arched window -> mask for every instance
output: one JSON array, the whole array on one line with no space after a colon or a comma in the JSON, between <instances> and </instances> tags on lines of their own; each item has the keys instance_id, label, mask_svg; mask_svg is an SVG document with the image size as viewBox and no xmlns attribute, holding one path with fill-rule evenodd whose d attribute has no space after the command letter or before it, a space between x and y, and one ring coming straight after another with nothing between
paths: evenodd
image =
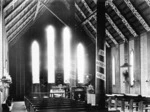
<instances>
[{"instance_id":1,"label":"arched window","mask_svg":"<svg viewBox=\"0 0 150 112\"><path fill-rule=\"evenodd\" d=\"M83 83L84 82L85 68L85 56L84 49L82 44L78 44L77 49L77 69L78 79L78 83Z\"/></svg>"},{"instance_id":2,"label":"arched window","mask_svg":"<svg viewBox=\"0 0 150 112\"><path fill-rule=\"evenodd\" d=\"M134 83L134 53L133 49L130 53L130 66L131 64L130 71L130 83L132 87Z\"/></svg>"},{"instance_id":3,"label":"arched window","mask_svg":"<svg viewBox=\"0 0 150 112\"><path fill-rule=\"evenodd\" d=\"M34 41L32 44L32 54L31 52L32 56L31 55L32 59L32 82L35 83L39 83L39 79L40 67L39 54L39 46L37 42L38 41Z\"/></svg>"},{"instance_id":4,"label":"arched window","mask_svg":"<svg viewBox=\"0 0 150 112\"><path fill-rule=\"evenodd\" d=\"M116 78L115 73L115 58L113 56L112 61L112 84L115 85Z\"/></svg>"},{"instance_id":5,"label":"arched window","mask_svg":"<svg viewBox=\"0 0 150 112\"><path fill-rule=\"evenodd\" d=\"M65 27L63 30L63 50L64 56L63 54L64 60L63 64L64 62L64 81L65 83L69 83L70 76L71 70L71 45L70 47L71 41L71 35L69 27Z\"/></svg>"},{"instance_id":6,"label":"arched window","mask_svg":"<svg viewBox=\"0 0 150 112\"><path fill-rule=\"evenodd\" d=\"M48 83L55 83L55 48L54 50L55 46L55 32L53 27L52 26L48 26L46 30L47 42L47 48L48 62Z\"/></svg>"}]
</instances>

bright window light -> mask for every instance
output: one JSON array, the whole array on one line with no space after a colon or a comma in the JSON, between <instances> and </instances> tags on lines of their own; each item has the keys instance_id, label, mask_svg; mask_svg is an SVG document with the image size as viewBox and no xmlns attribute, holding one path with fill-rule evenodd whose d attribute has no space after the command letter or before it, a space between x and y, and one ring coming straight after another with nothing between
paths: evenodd
<instances>
[{"instance_id":1,"label":"bright window light","mask_svg":"<svg viewBox=\"0 0 150 112\"><path fill-rule=\"evenodd\" d=\"M77 47L77 69L78 79L78 83L83 83L84 81L85 65L85 56L84 49L82 44L79 44Z\"/></svg>"},{"instance_id":2,"label":"bright window light","mask_svg":"<svg viewBox=\"0 0 150 112\"><path fill-rule=\"evenodd\" d=\"M70 45L71 41L71 33L69 27L65 27L63 30L63 49L64 57L63 55L64 59L64 83L69 83L70 76L71 70L71 49Z\"/></svg>"},{"instance_id":3,"label":"bright window light","mask_svg":"<svg viewBox=\"0 0 150 112\"><path fill-rule=\"evenodd\" d=\"M39 68L40 64L39 59L39 46L37 42L35 40L32 44L32 82L35 83L39 83L39 75L40 69Z\"/></svg>"},{"instance_id":4,"label":"bright window light","mask_svg":"<svg viewBox=\"0 0 150 112\"><path fill-rule=\"evenodd\" d=\"M47 50L48 57L48 83L55 83L55 48L54 50L55 46L54 48L55 44L55 32L53 27L52 26L48 26L46 30L46 35L47 33L46 37L47 35L47 45L48 49L47 47L48 51Z\"/></svg>"},{"instance_id":5,"label":"bright window light","mask_svg":"<svg viewBox=\"0 0 150 112\"><path fill-rule=\"evenodd\" d=\"M112 82L114 86L115 84L115 80L116 82L115 77L115 58L113 56L112 61Z\"/></svg>"},{"instance_id":6,"label":"bright window light","mask_svg":"<svg viewBox=\"0 0 150 112\"><path fill-rule=\"evenodd\" d=\"M130 56L130 66L131 64L130 71L130 83L132 87L134 83L134 53L132 49Z\"/></svg>"}]
</instances>

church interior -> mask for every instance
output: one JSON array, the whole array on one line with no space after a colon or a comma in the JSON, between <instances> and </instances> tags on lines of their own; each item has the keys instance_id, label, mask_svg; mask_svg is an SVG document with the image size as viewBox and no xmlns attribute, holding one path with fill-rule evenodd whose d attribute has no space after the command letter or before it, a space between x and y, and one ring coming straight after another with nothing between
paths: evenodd
<instances>
[{"instance_id":1,"label":"church interior","mask_svg":"<svg viewBox=\"0 0 150 112\"><path fill-rule=\"evenodd\" d=\"M149 74L150 70L150 51L148 50L150 47L150 1L148 0L0 0L0 112L150 112L150 76Z\"/></svg>"}]
</instances>

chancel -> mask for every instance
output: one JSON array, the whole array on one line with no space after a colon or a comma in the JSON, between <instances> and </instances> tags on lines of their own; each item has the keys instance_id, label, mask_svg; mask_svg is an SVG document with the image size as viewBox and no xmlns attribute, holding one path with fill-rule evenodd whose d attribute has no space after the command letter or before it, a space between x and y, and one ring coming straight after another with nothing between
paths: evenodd
<instances>
[{"instance_id":1,"label":"chancel","mask_svg":"<svg viewBox=\"0 0 150 112\"><path fill-rule=\"evenodd\" d=\"M150 47L150 0L0 0L0 112L149 112L150 110L150 59L149 61L150 53L149 49Z\"/></svg>"}]
</instances>

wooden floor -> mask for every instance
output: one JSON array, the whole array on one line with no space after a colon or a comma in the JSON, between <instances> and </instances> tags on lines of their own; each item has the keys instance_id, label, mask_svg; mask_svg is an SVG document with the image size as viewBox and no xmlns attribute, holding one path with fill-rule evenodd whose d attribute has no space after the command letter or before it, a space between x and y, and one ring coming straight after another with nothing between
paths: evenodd
<instances>
[{"instance_id":1,"label":"wooden floor","mask_svg":"<svg viewBox=\"0 0 150 112\"><path fill-rule=\"evenodd\" d=\"M12 111L10 112L27 112L27 110L26 110L24 102L14 102L13 104Z\"/></svg>"}]
</instances>

